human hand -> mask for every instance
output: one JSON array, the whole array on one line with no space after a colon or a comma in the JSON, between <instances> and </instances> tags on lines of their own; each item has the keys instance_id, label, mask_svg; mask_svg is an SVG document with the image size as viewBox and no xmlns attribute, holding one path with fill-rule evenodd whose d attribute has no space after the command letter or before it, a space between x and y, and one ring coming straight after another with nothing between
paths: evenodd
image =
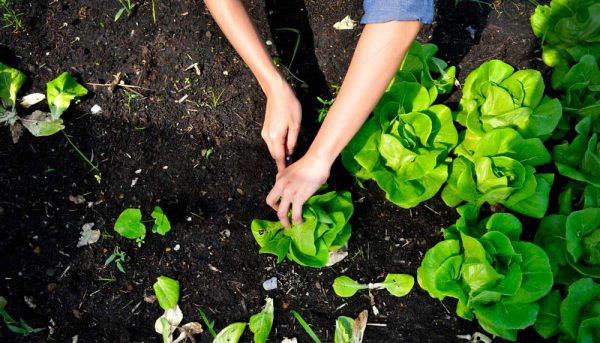
<instances>
[{"instance_id":1,"label":"human hand","mask_svg":"<svg viewBox=\"0 0 600 343\"><path fill-rule=\"evenodd\" d=\"M290 223L288 217L290 206L292 209L292 219L294 224L302 224L302 208L304 203L327 181L330 172L331 164L327 159L321 158L308 153L299 160L277 174L276 182L266 200L267 204L277 211L277 214L284 227L290 228Z\"/></svg>"},{"instance_id":2,"label":"human hand","mask_svg":"<svg viewBox=\"0 0 600 343\"><path fill-rule=\"evenodd\" d=\"M277 166L278 172L280 173L286 168L285 155L291 155L296 145L299 132L302 114L301 106L290 86L283 79L282 81L267 94L267 103L264 123L261 135L268 147L269 151Z\"/></svg>"}]
</instances>

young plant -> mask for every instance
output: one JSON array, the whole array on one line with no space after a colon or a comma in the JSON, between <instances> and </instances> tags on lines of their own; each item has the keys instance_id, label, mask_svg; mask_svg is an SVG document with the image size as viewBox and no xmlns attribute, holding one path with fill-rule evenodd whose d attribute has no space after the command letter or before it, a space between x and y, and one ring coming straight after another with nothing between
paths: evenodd
<instances>
[{"instance_id":1,"label":"young plant","mask_svg":"<svg viewBox=\"0 0 600 343\"><path fill-rule=\"evenodd\" d=\"M146 234L146 228L144 223L142 220L142 215L140 209L128 208L120 214L114 226L114 230L123 237L133 240L140 246L144 241ZM171 227L169 220L160 207L156 206L152 212L151 217L154 218L154 223L152 229L152 233L157 233L164 236L168 232L170 231Z\"/></svg>"},{"instance_id":2,"label":"young plant","mask_svg":"<svg viewBox=\"0 0 600 343\"><path fill-rule=\"evenodd\" d=\"M137 4L135 3L131 0L118 0L118 1L121 6L121 7L117 12L115 15L114 20L115 22L119 20L123 14L124 13L126 13L129 18L133 13Z\"/></svg>"},{"instance_id":3,"label":"young plant","mask_svg":"<svg viewBox=\"0 0 600 343\"><path fill-rule=\"evenodd\" d=\"M570 285L566 297L562 299L560 290L554 290L540 301L540 313L534 327L539 334L546 339L556 335L561 334L557 342L598 342L600 326L600 284L596 283L591 278L584 278L578 280Z\"/></svg>"},{"instance_id":4,"label":"young plant","mask_svg":"<svg viewBox=\"0 0 600 343\"><path fill-rule=\"evenodd\" d=\"M125 273L125 272L124 268L122 264L124 263L126 259L126 255L124 252L120 251L119 247L117 246L112 254L106 260L104 265L108 267L109 264L114 262L117 268L120 272Z\"/></svg>"},{"instance_id":5,"label":"young plant","mask_svg":"<svg viewBox=\"0 0 600 343\"><path fill-rule=\"evenodd\" d=\"M133 100L139 97L141 97L141 94L138 93L133 91L129 91L125 89L123 89L123 91L125 94L127 98L127 101L126 106L129 114L130 112L131 114Z\"/></svg>"},{"instance_id":6,"label":"young plant","mask_svg":"<svg viewBox=\"0 0 600 343\"><path fill-rule=\"evenodd\" d=\"M600 279L600 208L587 208L582 210L573 212L568 215L551 215L542 219L535 237L535 242L545 250L549 257L556 283L568 284L581 277L589 277Z\"/></svg>"},{"instance_id":7,"label":"young plant","mask_svg":"<svg viewBox=\"0 0 600 343\"><path fill-rule=\"evenodd\" d=\"M245 330L247 324L242 322L238 322L229 325L219 332L215 338L214 337L213 343L237 343Z\"/></svg>"},{"instance_id":8,"label":"young plant","mask_svg":"<svg viewBox=\"0 0 600 343\"><path fill-rule=\"evenodd\" d=\"M18 321L14 320L6 311L5 308L7 304L7 300L4 297L0 296L0 314L7 328L12 332L26 336L30 334L40 332L46 329L44 328L33 328L30 326L22 319Z\"/></svg>"},{"instance_id":9,"label":"young plant","mask_svg":"<svg viewBox=\"0 0 600 343\"><path fill-rule=\"evenodd\" d=\"M213 338L217 336L217 334L215 330L214 329L214 321L210 321L204 311L200 308L199 307L198 311L202 319L209 331L209 332L213 337Z\"/></svg>"},{"instance_id":10,"label":"young plant","mask_svg":"<svg viewBox=\"0 0 600 343\"><path fill-rule=\"evenodd\" d=\"M374 290L385 289L392 295L398 297L402 297L408 294L412 289L414 285L414 279L411 275L401 274L388 274L383 282L377 283L362 284L354 280L347 276L343 275L335 279L333 285L334 292L341 297L351 297L358 291L364 289Z\"/></svg>"},{"instance_id":11,"label":"young plant","mask_svg":"<svg viewBox=\"0 0 600 343\"><path fill-rule=\"evenodd\" d=\"M542 40L542 59L549 67L566 68L586 54L592 54L596 59L600 59L600 42L597 38L600 34L600 27L597 23L598 13L600 13L600 3L596 0L552 0L550 5L538 6L531 18L531 24L534 34Z\"/></svg>"},{"instance_id":12,"label":"young plant","mask_svg":"<svg viewBox=\"0 0 600 343\"><path fill-rule=\"evenodd\" d=\"M473 205L467 205L458 209L461 217L456 223L443 231L445 240L437 244L426 253L420 266L417 271L418 284L433 297L442 300L446 297L458 298L456 313L461 317L468 320L476 318L485 330L497 336L514 341L518 331L534 324L540 310L536 302L549 292L553 284L553 277L549 260L543 249L532 243L520 241L522 226L520 221L513 215L506 213L498 213L478 222L478 209Z\"/></svg>"},{"instance_id":13,"label":"young plant","mask_svg":"<svg viewBox=\"0 0 600 343\"><path fill-rule=\"evenodd\" d=\"M279 221L269 221L256 219L252 221L251 228L253 236L261 248L258 253L269 253L277 256L277 263L281 262L285 257L303 266L318 267L326 267L331 252L338 250L347 243L351 235L351 227L348 222L353 212L353 206L350 192L331 192L311 197L305 204L303 208L303 224L295 225L290 229L285 229Z\"/></svg>"},{"instance_id":14,"label":"young plant","mask_svg":"<svg viewBox=\"0 0 600 343\"><path fill-rule=\"evenodd\" d=\"M334 343L361 343L363 339L366 326L368 318L368 310L363 310L356 319L344 316L337 317L334 338Z\"/></svg>"},{"instance_id":15,"label":"young plant","mask_svg":"<svg viewBox=\"0 0 600 343\"><path fill-rule=\"evenodd\" d=\"M501 204L514 211L536 218L542 218L546 212L548 205L550 189L554 179L554 174L537 174L535 167L550 163L550 155L539 138L524 139L519 133L511 128L498 128L490 131L482 136L473 154L456 157L452 164L447 184L442 192L442 198L448 206L454 207L465 201L480 207L483 203L496 204Z\"/></svg>"},{"instance_id":16,"label":"young plant","mask_svg":"<svg viewBox=\"0 0 600 343\"><path fill-rule=\"evenodd\" d=\"M189 338L193 341L193 336L202 332L202 325L196 322L190 322L180 327L179 325L183 319L183 314L178 305L180 290L179 282L166 276L159 276L153 287L157 299L161 308L165 311L163 315L156 320L155 325L155 331L162 335L163 343L177 343L182 342ZM173 341L173 335L176 329L180 332L179 336Z\"/></svg>"},{"instance_id":17,"label":"young plant","mask_svg":"<svg viewBox=\"0 0 600 343\"><path fill-rule=\"evenodd\" d=\"M0 0L0 13L2 16L1 20L3 25L1 28L10 28L15 33L21 32L25 30L24 24L21 18L23 14L14 10L10 0Z\"/></svg>"},{"instance_id":18,"label":"young plant","mask_svg":"<svg viewBox=\"0 0 600 343\"><path fill-rule=\"evenodd\" d=\"M342 160L347 170L359 179L373 179L386 194L386 198L398 206L405 208L415 207L420 203L433 197L443 185L448 176L448 163L447 158L449 151L457 145L458 135L453 123L452 114L449 108L443 105L430 106L433 100L428 89L416 82L398 81L382 97L374 111L374 117L367 120L342 153Z\"/></svg>"},{"instance_id":19,"label":"young plant","mask_svg":"<svg viewBox=\"0 0 600 343\"><path fill-rule=\"evenodd\" d=\"M313 341L315 343L321 343L321 341L309 325L297 311L293 310L290 311L290 312Z\"/></svg>"},{"instance_id":20,"label":"young plant","mask_svg":"<svg viewBox=\"0 0 600 343\"><path fill-rule=\"evenodd\" d=\"M598 132L600 132L600 120L592 120L592 117L586 116L576 125L575 130L577 134L571 143L565 142L554 147L553 152L553 159L560 174L574 180L585 183L597 188L600 187L600 143L598 143Z\"/></svg>"},{"instance_id":21,"label":"young plant","mask_svg":"<svg viewBox=\"0 0 600 343\"><path fill-rule=\"evenodd\" d=\"M333 85L329 87L332 89L332 94L333 98L328 100L322 98L318 96L316 97L318 102L322 104L321 108L317 109L318 112L317 123L322 123L324 120L331 106L332 106L339 91L340 87L339 85Z\"/></svg>"},{"instance_id":22,"label":"young plant","mask_svg":"<svg viewBox=\"0 0 600 343\"><path fill-rule=\"evenodd\" d=\"M510 127L517 131L524 138L539 138L543 140L549 138L557 126L562 115L562 109L559 100L544 96L545 85L540 71L530 69L515 71L513 67L500 60L491 60L483 64L468 75L463 88L463 93L456 118L461 125L467 128L462 142L457 149L458 155L468 155L476 149L482 137L487 133L495 129Z\"/></svg>"},{"instance_id":23,"label":"young plant","mask_svg":"<svg viewBox=\"0 0 600 343\"><path fill-rule=\"evenodd\" d=\"M249 327L251 331L254 335L254 343L266 343L267 340L272 328L274 317L274 307L272 298L267 297L265 301L265 305L261 312L258 313L251 316L249 322Z\"/></svg>"}]
</instances>

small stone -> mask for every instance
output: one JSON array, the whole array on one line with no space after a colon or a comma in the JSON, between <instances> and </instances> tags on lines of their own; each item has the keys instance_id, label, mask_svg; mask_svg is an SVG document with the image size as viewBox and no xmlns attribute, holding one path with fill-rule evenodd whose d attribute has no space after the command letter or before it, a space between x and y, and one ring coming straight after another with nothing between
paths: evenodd
<instances>
[{"instance_id":1,"label":"small stone","mask_svg":"<svg viewBox=\"0 0 600 343\"><path fill-rule=\"evenodd\" d=\"M42 250L41 246L37 245L39 246L34 247L33 252L38 255L42 252Z\"/></svg>"},{"instance_id":2,"label":"small stone","mask_svg":"<svg viewBox=\"0 0 600 343\"><path fill-rule=\"evenodd\" d=\"M147 303L153 304L157 299L155 295L147 295L145 296L144 297L144 301Z\"/></svg>"},{"instance_id":3,"label":"small stone","mask_svg":"<svg viewBox=\"0 0 600 343\"><path fill-rule=\"evenodd\" d=\"M90 110L90 112L94 115L96 115L102 113L102 109L99 105L95 104Z\"/></svg>"},{"instance_id":4,"label":"small stone","mask_svg":"<svg viewBox=\"0 0 600 343\"><path fill-rule=\"evenodd\" d=\"M78 319L81 319L81 314L79 310L77 309L73 309L72 312L74 316Z\"/></svg>"},{"instance_id":5,"label":"small stone","mask_svg":"<svg viewBox=\"0 0 600 343\"><path fill-rule=\"evenodd\" d=\"M211 38L212 36L212 32L210 31L206 31L205 35L207 38Z\"/></svg>"},{"instance_id":6,"label":"small stone","mask_svg":"<svg viewBox=\"0 0 600 343\"><path fill-rule=\"evenodd\" d=\"M175 251L179 251L181 247L180 244L176 244L173 249Z\"/></svg>"},{"instance_id":7,"label":"small stone","mask_svg":"<svg viewBox=\"0 0 600 343\"><path fill-rule=\"evenodd\" d=\"M265 281L264 281L262 285L265 290L268 291L277 289L278 285L278 281L276 277L273 277L269 279Z\"/></svg>"},{"instance_id":8,"label":"small stone","mask_svg":"<svg viewBox=\"0 0 600 343\"><path fill-rule=\"evenodd\" d=\"M223 75L227 76L228 75L229 75L228 71L226 69L224 72L223 70Z\"/></svg>"}]
</instances>

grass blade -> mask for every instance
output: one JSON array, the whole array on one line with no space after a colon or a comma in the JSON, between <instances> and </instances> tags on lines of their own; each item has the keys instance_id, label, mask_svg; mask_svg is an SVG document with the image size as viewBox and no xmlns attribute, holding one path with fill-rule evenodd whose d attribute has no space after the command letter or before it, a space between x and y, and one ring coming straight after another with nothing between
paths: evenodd
<instances>
[{"instance_id":1,"label":"grass blade","mask_svg":"<svg viewBox=\"0 0 600 343\"><path fill-rule=\"evenodd\" d=\"M210 333L214 338L215 336L216 338L217 334L214 329L214 322L210 322L207 316L201 308L199 308L198 311L203 321L207 327Z\"/></svg>"},{"instance_id":2,"label":"grass blade","mask_svg":"<svg viewBox=\"0 0 600 343\"><path fill-rule=\"evenodd\" d=\"M318 337L310 327L307 322L303 319L299 313L293 310L289 311L296 319L310 337L312 338L313 342L317 343L321 343L320 339Z\"/></svg>"}]
</instances>

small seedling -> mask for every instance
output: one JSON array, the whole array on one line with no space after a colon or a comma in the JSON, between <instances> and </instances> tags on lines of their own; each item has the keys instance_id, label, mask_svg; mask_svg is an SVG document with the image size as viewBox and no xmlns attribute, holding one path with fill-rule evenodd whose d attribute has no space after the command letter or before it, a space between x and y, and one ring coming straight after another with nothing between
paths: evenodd
<instances>
[{"instance_id":1,"label":"small seedling","mask_svg":"<svg viewBox=\"0 0 600 343\"><path fill-rule=\"evenodd\" d=\"M142 96L138 93L133 91L128 91L127 89L123 89L124 92L127 98L127 101L126 106L129 114L130 112L131 114L133 100Z\"/></svg>"},{"instance_id":2,"label":"small seedling","mask_svg":"<svg viewBox=\"0 0 600 343\"><path fill-rule=\"evenodd\" d=\"M142 215L140 209L128 208L121 213L114 225L114 230L122 236L129 239L135 240L139 247L143 244L146 233L146 228L142 219ZM152 229L152 233L157 233L163 236L172 229L169 220L160 207L156 206L150 216L155 219Z\"/></svg>"},{"instance_id":3,"label":"small seedling","mask_svg":"<svg viewBox=\"0 0 600 343\"><path fill-rule=\"evenodd\" d=\"M358 290L367 289L371 290L376 289L385 289L394 296L399 297L407 295L414 286L414 276L403 274L388 274L382 283L376 283L362 284L344 275L336 278L333 284L334 293L341 297L352 297Z\"/></svg>"},{"instance_id":4,"label":"small seedling","mask_svg":"<svg viewBox=\"0 0 600 343\"><path fill-rule=\"evenodd\" d=\"M318 113L317 123L322 123L324 120L330 108L333 104L335 100L335 98L339 92L340 86L338 85L333 85L331 86L332 94L333 98L329 100L324 99L318 96L317 95L317 100L322 104L321 108L317 109Z\"/></svg>"},{"instance_id":5,"label":"small seedling","mask_svg":"<svg viewBox=\"0 0 600 343\"><path fill-rule=\"evenodd\" d=\"M215 330L214 329L214 321L210 321L206 314L205 313L200 307L198 310L198 311L202 319L209 331L213 338L217 336L217 334Z\"/></svg>"},{"instance_id":6,"label":"small seedling","mask_svg":"<svg viewBox=\"0 0 600 343\"><path fill-rule=\"evenodd\" d=\"M205 150L204 149L203 156L206 160L207 159L211 157L214 153L214 149L212 148L210 148Z\"/></svg>"},{"instance_id":7,"label":"small seedling","mask_svg":"<svg viewBox=\"0 0 600 343\"><path fill-rule=\"evenodd\" d=\"M211 104L213 109L216 109L221 103L222 96L224 95L225 90L223 90L217 95L215 94L213 90L209 90L208 92L211 98Z\"/></svg>"},{"instance_id":8,"label":"small seedling","mask_svg":"<svg viewBox=\"0 0 600 343\"><path fill-rule=\"evenodd\" d=\"M265 343L267 340L272 328L274 317L274 309L273 300L267 297L265 301L265 305L262 311L256 314L252 315L249 321L249 326L251 331L254 335L254 343Z\"/></svg>"},{"instance_id":9,"label":"small seedling","mask_svg":"<svg viewBox=\"0 0 600 343\"><path fill-rule=\"evenodd\" d=\"M156 15L155 4L155 0L152 0L151 3L152 15L154 24L156 24Z\"/></svg>"},{"instance_id":10,"label":"small seedling","mask_svg":"<svg viewBox=\"0 0 600 343\"><path fill-rule=\"evenodd\" d=\"M111 263L114 262L118 270L122 272L122 273L126 273L122 264L124 263L126 258L126 254L124 252L120 251L119 247L117 246L112 254L109 256L104 265L107 266Z\"/></svg>"},{"instance_id":11,"label":"small seedling","mask_svg":"<svg viewBox=\"0 0 600 343\"><path fill-rule=\"evenodd\" d=\"M9 330L13 332L21 335L26 336L30 334L39 332L44 330L44 328L33 328L30 326L22 319L18 321L14 320L6 311L5 308L8 302L5 298L0 296L0 315L3 319L4 323Z\"/></svg>"},{"instance_id":12,"label":"small seedling","mask_svg":"<svg viewBox=\"0 0 600 343\"><path fill-rule=\"evenodd\" d=\"M13 9L10 0L0 0L0 13L2 13L2 17L1 20L3 25L2 29L6 28L10 28L15 33L21 32L25 30L25 27L21 17L24 14L18 12Z\"/></svg>"},{"instance_id":13,"label":"small seedling","mask_svg":"<svg viewBox=\"0 0 600 343\"><path fill-rule=\"evenodd\" d=\"M299 313L291 309L291 313L296 319L305 331L311 338L315 343L321 343L321 341L315 333L310 327L308 323L303 319Z\"/></svg>"},{"instance_id":14,"label":"small seedling","mask_svg":"<svg viewBox=\"0 0 600 343\"><path fill-rule=\"evenodd\" d=\"M351 317L341 316L337 318L336 323L334 338L334 343L361 343L363 339L366 326L368 318L368 310L363 310L359 315L357 319L349 318Z\"/></svg>"},{"instance_id":15,"label":"small seedling","mask_svg":"<svg viewBox=\"0 0 600 343\"><path fill-rule=\"evenodd\" d=\"M193 336L202 332L202 327L200 323L195 322L191 322L179 327L179 325L183 320L183 314L178 305L180 293L180 286L178 281L165 276L159 276L157 281L153 286L157 299L161 308L165 311L163 315L156 320L155 325L155 331L162 335L163 343L175 343L182 342L188 339L194 341ZM174 340L173 336L176 329L180 332L178 337Z\"/></svg>"},{"instance_id":16,"label":"small seedling","mask_svg":"<svg viewBox=\"0 0 600 343\"><path fill-rule=\"evenodd\" d=\"M130 0L119 0L117 1L121 4L121 8L119 9L115 15L114 20L115 22L119 20L123 13L126 13L129 18L132 15L134 10L136 6L136 3L135 3Z\"/></svg>"}]
</instances>

